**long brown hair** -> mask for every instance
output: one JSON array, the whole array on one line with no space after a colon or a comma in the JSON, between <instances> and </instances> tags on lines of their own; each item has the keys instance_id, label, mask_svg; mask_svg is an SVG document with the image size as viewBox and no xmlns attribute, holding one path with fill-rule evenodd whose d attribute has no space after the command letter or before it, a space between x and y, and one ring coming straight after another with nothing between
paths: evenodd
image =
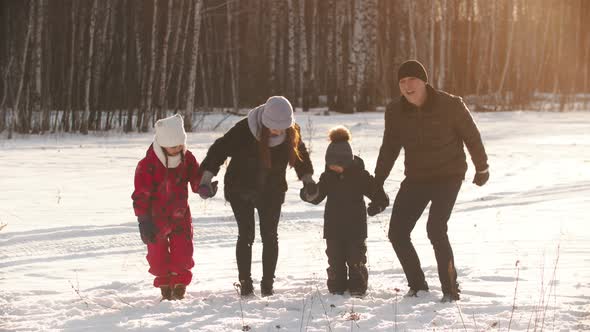
<instances>
[{"instance_id":1,"label":"long brown hair","mask_svg":"<svg viewBox=\"0 0 590 332\"><path fill-rule=\"evenodd\" d=\"M299 146L301 139L299 131L299 127L297 124L293 124L292 126L286 129L286 139L289 149L289 165L293 168L297 161L301 161L302 159L299 149ZM266 127L262 125L262 130L260 139L258 143L259 156L265 168L271 168L272 166L270 154L270 149L268 145L270 137L270 130Z\"/></svg>"}]
</instances>

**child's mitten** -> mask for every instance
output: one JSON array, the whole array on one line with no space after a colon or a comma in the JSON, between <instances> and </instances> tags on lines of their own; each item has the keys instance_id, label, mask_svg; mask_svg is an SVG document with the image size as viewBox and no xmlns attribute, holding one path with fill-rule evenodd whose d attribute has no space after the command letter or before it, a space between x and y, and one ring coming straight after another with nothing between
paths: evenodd
<instances>
[{"instance_id":1,"label":"child's mitten","mask_svg":"<svg viewBox=\"0 0 590 332\"><path fill-rule=\"evenodd\" d=\"M139 216L138 219L139 229L141 238L144 244L152 243L156 242L156 236L158 232L157 228L152 220L151 216Z\"/></svg>"}]
</instances>

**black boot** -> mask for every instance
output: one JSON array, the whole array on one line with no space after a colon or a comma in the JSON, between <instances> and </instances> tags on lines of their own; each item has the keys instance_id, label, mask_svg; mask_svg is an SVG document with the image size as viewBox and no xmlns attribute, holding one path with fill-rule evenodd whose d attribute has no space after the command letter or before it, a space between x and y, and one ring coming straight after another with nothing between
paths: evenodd
<instances>
[{"instance_id":1,"label":"black boot","mask_svg":"<svg viewBox=\"0 0 590 332\"><path fill-rule=\"evenodd\" d=\"M328 289L331 294L342 295L347 289L347 284L346 275L347 271L345 265L344 270L340 269L340 271L336 271L336 269L329 267L327 270L328 279L327 280L327 285Z\"/></svg>"},{"instance_id":2,"label":"black boot","mask_svg":"<svg viewBox=\"0 0 590 332\"><path fill-rule=\"evenodd\" d=\"M453 292L455 293L443 293L443 297L442 297L440 302L443 303L449 303L460 300L460 296L458 292Z\"/></svg>"},{"instance_id":3,"label":"black boot","mask_svg":"<svg viewBox=\"0 0 590 332\"><path fill-rule=\"evenodd\" d=\"M361 297L365 295L367 290L368 284L368 271L365 264L359 263L360 264L355 264L349 267L349 274L348 287L349 291L352 296Z\"/></svg>"},{"instance_id":4,"label":"black boot","mask_svg":"<svg viewBox=\"0 0 590 332\"><path fill-rule=\"evenodd\" d=\"M424 282L421 286L417 288L412 288L412 286L404 296L405 297L417 297L419 291L424 291L428 292L429 290L428 285L424 280Z\"/></svg>"},{"instance_id":5,"label":"black boot","mask_svg":"<svg viewBox=\"0 0 590 332\"><path fill-rule=\"evenodd\" d=\"M274 280L272 279L263 279L260 286L261 288L261 296L265 297L268 296L274 295L273 284L274 284Z\"/></svg>"},{"instance_id":6,"label":"black boot","mask_svg":"<svg viewBox=\"0 0 590 332\"><path fill-rule=\"evenodd\" d=\"M252 279L247 279L245 280L240 280L240 294L242 297L246 297L251 296L254 294L253 285Z\"/></svg>"}]
</instances>

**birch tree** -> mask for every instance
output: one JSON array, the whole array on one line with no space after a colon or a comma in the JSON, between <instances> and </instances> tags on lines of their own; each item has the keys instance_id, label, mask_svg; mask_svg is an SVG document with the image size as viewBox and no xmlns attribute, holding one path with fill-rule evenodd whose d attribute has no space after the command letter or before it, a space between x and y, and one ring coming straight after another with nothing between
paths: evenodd
<instances>
[{"instance_id":1,"label":"birch tree","mask_svg":"<svg viewBox=\"0 0 590 332\"><path fill-rule=\"evenodd\" d=\"M184 117L185 130L192 132L192 115L194 110L194 106L196 86L196 79L199 45L199 41L201 21L201 9L203 0L196 0L193 17L192 42L189 75L187 102Z\"/></svg>"},{"instance_id":2,"label":"birch tree","mask_svg":"<svg viewBox=\"0 0 590 332\"><path fill-rule=\"evenodd\" d=\"M92 70L94 49L94 45L95 31L96 22L97 2L99 1L94 0L92 3L92 7L90 13L89 37L88 48L88 54L85 75L84 109L81 121L80 128L80 132L85 135L87 135L89 126L90 104L90 91L92 75Z\"/></svg>"}]
</instances>

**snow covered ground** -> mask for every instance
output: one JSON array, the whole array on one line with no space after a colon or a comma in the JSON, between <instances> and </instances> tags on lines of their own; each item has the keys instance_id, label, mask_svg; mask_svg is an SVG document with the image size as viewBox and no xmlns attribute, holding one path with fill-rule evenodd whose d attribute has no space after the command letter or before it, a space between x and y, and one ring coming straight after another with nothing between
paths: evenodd
<instances>
[{"instance_id":1,"label":"snow covered ground","mask_svg":"<svg viewBox=\"0 0 590 332\"><path fill-rule=\"evenodd\" d=\"M117 134L30 136L12 140L0 139L0 225L7 224L0 232L0 331L112 331L125 330L154 331L173 330L224 331L250 329L254 331L447 330L590 330L590 317L590 112L558 113L511 112L475 114L490 158L491 181L482 189L472 184L473 168L469 170L449 225L463 297L457 304L439 304L440 292L434 255L426 235L424 215L412 235L432 291L412 300L400 297L407 289L405 278L386 235L391 208L370 219L368 245L369 293L364 299L330 295L325 287L325 245L322 239L323 206L307 205L298 199L299 184L293 170L288 173L290 185L279 228L280 254L277 271L276 296L241 301L232 285L238 277L234 254L237 226L221 192L213 200L203 201L196 194L190 198L195 232L195 276L185 301L159 302L159 291L153 287L130 200L135 166L152 140L152 134ZM322 170L327 128L342 123L352 129L354 149L373 171L383 131L382 113L325 116L296 114L317 170ZM198 131L189 135L189 147L201 161L209 145L239 118L231 117L215 131L210 130L222 116L208 116ZM392 200L403 177L403 155L385 185ZM261 275L261 245L258 233L254 249L253 278L258 282Z\"/></svg>"}]
</instances>

